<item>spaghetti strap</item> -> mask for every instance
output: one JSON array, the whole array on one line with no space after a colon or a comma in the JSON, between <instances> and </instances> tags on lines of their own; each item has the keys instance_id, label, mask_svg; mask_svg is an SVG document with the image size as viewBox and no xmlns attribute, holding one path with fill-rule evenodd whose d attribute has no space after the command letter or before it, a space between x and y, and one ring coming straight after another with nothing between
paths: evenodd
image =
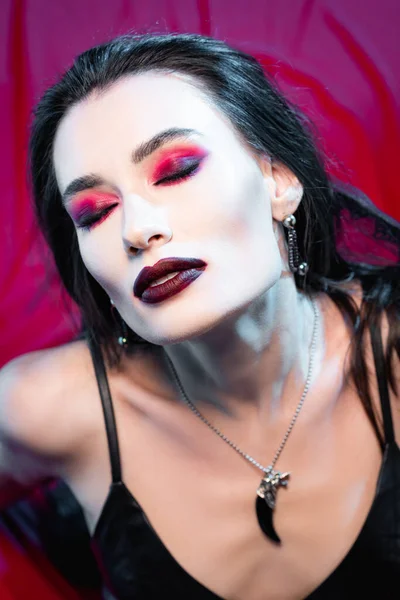
<instances>
[{"instance_id":1,"label":"spaghetti strap","mask_svg":"<svg viewBox=\"0 0 400 600\"><path fill-rule=\"evenodd\" d=\"M112 483L121 483L121 464L117 430L114 411L103 357L100 346L93 340L88 340L88 343L92 358L101 399L107 436L110 459L112 476Z\"/></svg>"},{"instance_id":2,"label":"spaghetti strap","mask_svg":"<svg viewBox=\"0 0 400 600\"><path fill-rule=\"evenodd\" d=\"M390 402L388 385L387 381L385 359L381 334L380 327L373 324L370 325L371 342L374 358L380 398L382 412L385 440L386 445L395 442L395 436Z\"/></svg>"},{"instance_id":3,"label":"spaghetti strap","mask_svg":"<svg viewBox=\"0 0 400 600\"><path fill-rule=\"evenodd\" d=\"M113 483L118 483L122 481L122 477L119 446L115 417L103 356L100 348L96 342L89 340L88 342L93 362L100 395L102 404L109 450ZM394 443L395 437L389 395L389 391L386 377L385 360L381 335L380 330L370 324L371 341L377 377L382 412L385 440L385 444Z\"/></svg>"}]
</instances>

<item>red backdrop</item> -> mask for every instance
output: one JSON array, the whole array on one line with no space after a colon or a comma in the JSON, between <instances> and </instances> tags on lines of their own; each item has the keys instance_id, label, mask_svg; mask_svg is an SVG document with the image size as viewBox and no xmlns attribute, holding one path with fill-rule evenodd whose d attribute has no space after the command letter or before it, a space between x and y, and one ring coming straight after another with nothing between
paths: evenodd
<instances>
[{"instance_id":1,"label":"red backdrop","mask_svg":"<svg viewBox=\"0 0 400 600\"><path fill-rule=\"evenodd\" d=\"M36 100L58 73L68 67L76 54L113 36L132 30L196 32L217 37L235 45L261 59L287 94L301 106L318 126L324 148L334 158L336 174L363 190L379 207L400 220L398 196L399 119L398 34L400 22L399 0L281 0L277 2L261 0L129 0L1 0L0 30L0 114L2 135L0 170L2 197L2 215L0 248L0 366L13 357L27 351L59 344L71 338L75 330L71 315L76 313L63 296L55 272L33 222L26 182L26 153L30 112ZM0 535L0 596L3 600L34 598L76 598L67 586L61 590L50 567L28 555L6 537Z\"/></svg>"}]
</instances>

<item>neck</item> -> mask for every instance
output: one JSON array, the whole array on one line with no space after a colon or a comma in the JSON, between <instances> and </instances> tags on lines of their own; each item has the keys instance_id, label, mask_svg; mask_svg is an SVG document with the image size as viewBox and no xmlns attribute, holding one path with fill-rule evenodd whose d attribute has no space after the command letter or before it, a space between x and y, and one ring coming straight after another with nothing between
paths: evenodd
<instances>
[{"instance_id":1,"label":"neck","mask_svg":"<svg viewBox=\"0 0 400 600\"><path fill-rule=\"evenodd\" d=\"M231 315L208 332L194 339L164 347L164 359L175 398L177 394L177 387L165 356L171 361L189 400L201 410L206 405L211 405L219 411L238 418L255 411L259 417L263 411L268 411L268 419L281 409L287 397L287 409L295 408L302 393L308 372L314 320L313 303L303 294L298 291L292 277L282 277L275 286L253 302L238 314ZM314 351L318 355L320 342Z\"/></svg>"}]
</instances>

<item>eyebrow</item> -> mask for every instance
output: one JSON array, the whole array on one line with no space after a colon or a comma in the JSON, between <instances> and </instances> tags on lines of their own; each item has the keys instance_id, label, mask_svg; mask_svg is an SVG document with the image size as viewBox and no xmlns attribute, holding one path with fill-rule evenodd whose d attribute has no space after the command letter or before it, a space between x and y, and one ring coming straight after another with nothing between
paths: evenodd
<instances>
[{"instance_id":1,"label":"eyebrow","mask_svg":"<svg viewBox=\"0 0 400 600\"><path fill-rule=\"evenodd\" d=\"M132 162L137 165L166 143L178 138L187 138L193 135L202 135L196 130L188 128L180 128L174 127L162 131L156 134L150 139L142 143L132 152L131 157ZM94 174L89 174L77 178L70 182L62 194L62 200L63 204L67 204L75 194L82 191L100 186L106 183L102 177Z\"/></svg>"},{"instance_id":2,"label":"eyebrow","mask_svg":"<svg viewBox=\"0 0 400 600\"><path fill-rule=\"evenodd\" d=\"M132 152L132 161L134 164L138 164L159 148L164 144L177 138L189 137L194 134L201 135L199 132L193 129L185 128L178 128L174 127L160 132L155 135L149 140L142 143Z\"/></svg>"}]
</instances>

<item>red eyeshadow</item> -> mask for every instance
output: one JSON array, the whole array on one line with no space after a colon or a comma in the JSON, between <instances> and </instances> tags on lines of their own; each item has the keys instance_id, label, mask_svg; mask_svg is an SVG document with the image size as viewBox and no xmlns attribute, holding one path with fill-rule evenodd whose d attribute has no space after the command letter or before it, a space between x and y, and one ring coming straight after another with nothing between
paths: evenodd
<instances>
[{"instance_id":1,"label":"red eyeshadow","mask_svg":"<svg viewBox=\"0 0 400 600\"><path fill-rule=\"evenodd\" d=\"M173 172L186 167L188 162L193 161L191 162L199 161L208 155L207 151L204 149L194 145L187 145L180 147L176 147L169 149L164 149L160 154L155 167L152 173L152 178L155 182Z\"/></svg>"},{"instance_id":2,"label":"red eyeshadow","mask_svg":"<svg viewBox=\"0 0 400 600\"><path fill-rule=\"evenodd\" d=\"M82 214L89 215L95 214L115 203L118 199L118 197L105 194L94 193L90 195L83 195L72 200L69 206L69 211L72 217L76 221L78 221Z\"/></svg>"}]
</instances>

